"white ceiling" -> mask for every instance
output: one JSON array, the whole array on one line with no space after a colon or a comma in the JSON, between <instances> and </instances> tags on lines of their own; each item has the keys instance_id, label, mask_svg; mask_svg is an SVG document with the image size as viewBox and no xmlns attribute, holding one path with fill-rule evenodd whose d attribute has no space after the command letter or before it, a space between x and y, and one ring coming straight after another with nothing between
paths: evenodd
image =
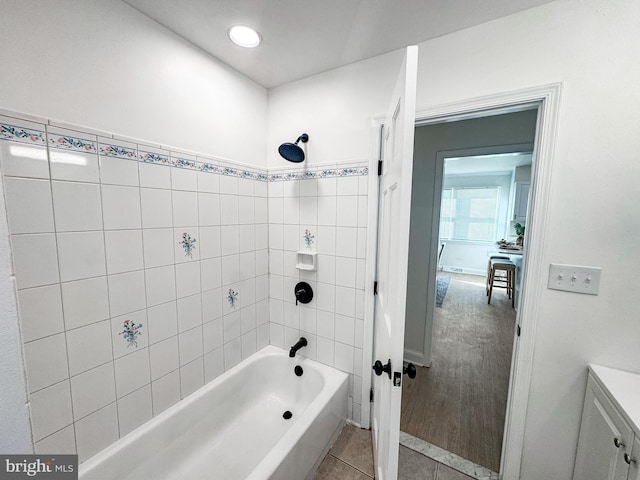
<instances>
[{"instance_id":1,"label":"white ceiling","mask_svg":"<svg viewBox=\"0 0 640 480\"><path fill-rule=\"evenodd\" d=\"M546 3L552 0L268 0L122 0L130 5L266 88L270 88L328 70L472 26ZM227 38L227 29L234 24L244 24L256 28L263 38L262 44L254 49L246 49L233 45Z\"/></svg>"},{"instance_id":2,"label":"white ceiling","mask_svg":"<svg viewBox=\"0 0 640 480\"><path fill-rule=\"evenodd\" d=\"M530 166L532 162L532 152L517 153L461 157L449 158L445 159L445 175L465 175L510 173L515 167L524 166Z\"/></svg>"}]
</instances>

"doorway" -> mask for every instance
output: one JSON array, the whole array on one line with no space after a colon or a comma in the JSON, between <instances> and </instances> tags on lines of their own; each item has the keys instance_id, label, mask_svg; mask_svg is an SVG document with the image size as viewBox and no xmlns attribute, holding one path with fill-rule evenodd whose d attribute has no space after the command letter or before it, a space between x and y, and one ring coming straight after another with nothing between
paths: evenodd
<instances>
[{"instance_id":1,"label":"doorway","mask_svg":"<svg viewBox=\"0 0 640 480\"><path fill-rule=\"evenodd\" d=\"M491 254L497 254L497 241L503 239L516 244L513 215L516 184L530 171L531 157L536 134L537 108L531 106L520 111L416 127L410 241L405 338L405 360L419 365L417 380L404 382L402 401L401 429L405 436L425 440L427 444L495 472L499 471L510 375L513 343L516 330L516 305L504 291L493 294L491 304L487 304L486 285L487 263ZM522 260L516 260L520 280Z\"/></svg>"}]
</instances>

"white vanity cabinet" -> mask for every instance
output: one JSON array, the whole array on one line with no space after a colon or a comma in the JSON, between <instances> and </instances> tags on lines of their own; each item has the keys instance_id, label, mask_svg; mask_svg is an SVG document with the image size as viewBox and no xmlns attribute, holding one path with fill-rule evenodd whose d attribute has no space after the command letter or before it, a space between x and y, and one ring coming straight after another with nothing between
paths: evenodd
<instances>
[{"instance_id":1,"label":"white vanity cabinet","mask_svg":"<svg viewBox=\"0 0 640 480\"><path fill-rule=\"evenodd\" d=\"M640 420L640 375L601 366L590 365L573 479L578 480L640 480Z\"/></svg>"}]
</instances>

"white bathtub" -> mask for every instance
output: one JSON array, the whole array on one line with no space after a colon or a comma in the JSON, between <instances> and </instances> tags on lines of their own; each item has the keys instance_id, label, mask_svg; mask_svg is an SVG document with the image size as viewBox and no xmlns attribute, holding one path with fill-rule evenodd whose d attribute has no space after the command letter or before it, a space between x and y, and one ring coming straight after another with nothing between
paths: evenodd
<instances>
[{"instance_id":1,"label":"white bathtub","mask_svg":"<svg viewBox=\"0 0 640 480\"><path fill-rule=\"evenodd\" d=\"M283 349L268 346L80 465L79 478L83 480L132 480L161 479L174 480L239 479L262 480L272 479L299 480L311 477L324 455L344 424L347 412L347 374L297 355L292 360ZM299 364L305 372L297 377L293 368ZM294 415L289 420L283 419L283 413L288 410Z\"/></svg>"}]
</instances>

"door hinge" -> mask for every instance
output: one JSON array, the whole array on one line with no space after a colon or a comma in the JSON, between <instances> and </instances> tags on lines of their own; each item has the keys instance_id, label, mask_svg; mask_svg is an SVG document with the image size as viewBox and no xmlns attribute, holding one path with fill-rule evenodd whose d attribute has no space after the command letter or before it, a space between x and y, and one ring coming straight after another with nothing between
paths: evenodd
<instances>
[{"instance_id":1,"label":"door hinge","mask_svg":"<svg viewBox=\"0 0 640 480\"><path fill-rule=\"evenodd\" d=\"M378 293L378 282L376 281L374 281L374 287L373 291L374 295L377 295Z\"/></svg>"},{"instance_id":2,"label":"door hinge","mask_svg":"<svg viewBox=\"0 0 640 480\"><path fill-rule=\"evenodd\" d=\"M517 336L520 337L521 333L521 329L520 325L517 325Z\"/></svg>"},{"instance_id":3,"label":"door hinge","mask_svg":"<svg viewBox=\"0 0 640 480\"><path fill-rule=\"evenodd\" d=\"M370 403L373 403L374 401L374 390L372 387L370 390Z\"/></svg>"},{"instance_id":4,"label":"door hinge","mask_svg":"<svg viewBox=\"0 0 640 480\"><path fill-rule=\"evenodd\" d=\"M382 166L383 162L384 161L380 160L378 162L378 176L381 176L382 174Z\"/></svg>"}]
</instances>

